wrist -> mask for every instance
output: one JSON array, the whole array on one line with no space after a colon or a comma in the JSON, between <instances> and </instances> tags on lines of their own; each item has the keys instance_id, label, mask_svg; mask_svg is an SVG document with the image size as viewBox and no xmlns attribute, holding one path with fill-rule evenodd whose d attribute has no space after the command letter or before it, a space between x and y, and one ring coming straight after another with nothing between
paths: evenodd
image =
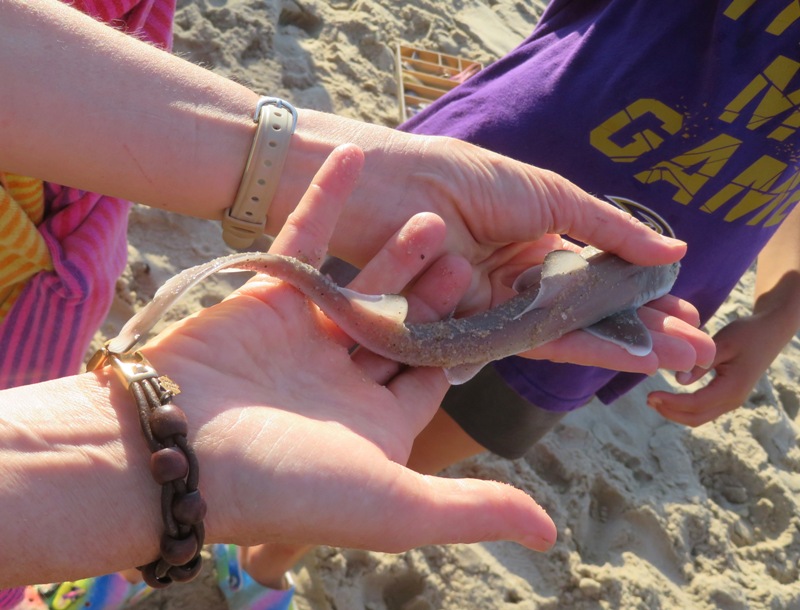
<instances>
[{"instance_id":1,"label":"wrist","mask_svg":"<svg viewBox=\"0 0 800 610\"><path fill-rule=\"evenodd\" d=\"M15 486L0 490L3 508L11 515L25 515L5 532L3 545L22 554L19 573L10 575L19 583L42 582L109 572L149 561L157 554L159 537L158 490L149 479L147 447L143 442L129 398L116 380L104 371L5 391L1 394L5 425L0 430L0 481L13 481ZM123 532L136 532L135 536L122 535Z\"/></svg>"},{"instance_id":2,"label":"wrist","mask_svg":"<svg viewBox=\"0 0 800 610\"><path fill-rule=\"evenodd\" d=\"M241 462L237 462L226 442L226 436L236 420L236 409L230 406L235 400L228 390L226 371L205 366L203 362L215 362L217 353L207 351L206 345L188 344L184 337L177 337L168 329L147 344L141 351L159 373L168 377L179 386L180 393L175 396L173 404L184 410L188 421L187 439L193 447L200 465L199 489L207 505L207 511L204 521L206 543L232 542L237 523L230 516L236 505L235 492L241 473ZM149 454L137 419L136 423L140 443L146 454L143 465L149 464ZM247 447L249 440L238 436L234 447ZM160 515L158 503L149 507L155 517ZM125 391L133 413L137 407L130 395ZM155 540L161 536L164 526L158 526ZM160 489L150 477L149 485L156 489Z\"/></svg>"}]
</instances>

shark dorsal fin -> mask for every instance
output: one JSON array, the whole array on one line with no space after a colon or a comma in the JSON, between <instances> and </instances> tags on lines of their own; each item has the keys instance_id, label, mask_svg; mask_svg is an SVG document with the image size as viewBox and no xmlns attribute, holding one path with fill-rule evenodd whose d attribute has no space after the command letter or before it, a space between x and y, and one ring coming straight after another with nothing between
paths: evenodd
<instances>
[{"instance_id":1,"label":"shark dorsal fin","mask_svg":"<svg viewBox=\"0 0 800 610\"><path fill-rule=\"evenodd\" d=\"M540 289L536 299L532 304L532 308L537 308L549 305L566 284L572 281L575 273L582 271L588 267L588 261L577 253L565 250L552 251L545 257L542 267L542 275Z\"/></svg>"},{"instance_id":2,"label":"shark dorsal fin","mask_svg":"<svg viewBox=\"0 0 800 610\"><path fill-rule=\"evenodd\" d=\"M566 284L574 279L574 274L585 270L588 266L587 260L579 254L568 250L559 250L548 253L540 267L540 272L535 266L521 274L514 283L515 287L529 287L533 285L535 277L540 274L540 286L538 294L531 304L521 313L517 317L521 316L531 310L548 306L554 299Z\"/></svg>"},{"instance_id":3,"label":"shark dorsal fin","mask_svg":"<svg viewBox=\"0 0 800 610\"><path fill-rule=\"evenodd\" d=\"M369 295L361 293L345 288L339 287L338 289L350 302L355 307L360 308L372 314L400 324L404 323L408 313L408 303L405 297L395 294Z\"/></svg>"},{"instance_id":4,"label":"shark dorsal fin","mask_svg":"<svg viewBox=\"0 0 800 610\"><path fill-rule=\"evenodd\" d=\"M528 268L517 276L512 285L512 289L517 293L520 293L533 287L541 284L542 274L542 264Z\"/></svg>"},{"instance_id":5,"label":"shark dorsal fin","mask_svg":"<svg viewBox=\"0 0 800 610\"><path fill-rule=\"evenodd\" d=\"M567 250L556 250L547 254L544 260L542 274L543 281L547 278L561 276L586 268L588 264L587 260L581 254Z\"/></svg>"}]
</instances>

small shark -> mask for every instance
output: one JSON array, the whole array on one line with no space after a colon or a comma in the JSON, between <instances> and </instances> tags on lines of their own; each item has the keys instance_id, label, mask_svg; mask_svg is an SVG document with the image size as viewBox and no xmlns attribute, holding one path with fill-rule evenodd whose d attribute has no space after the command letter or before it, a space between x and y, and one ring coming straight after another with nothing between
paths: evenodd
<instances>
[{"instance_id":1,"label":"small shark","mask_svg":"<svg viewBox=\"0 0 800 610\"><path fill-rule=\"evenodd\" d=\"M107 344L107 350L116 353L128 352L150 331L171 305L193 286L218 271L233 270L264 273L289 283L317 305L320 309L358 344L377 354L410 366L445 367L450 383L464 383L488 362L530 350L575 330L582 329L623 347L634 355L645 356L652 350L652 338L635 311L641 306L670 292L679 272L679 264L644 267L629 263L613 255L589 247L579 253L560 249L549 253L541 264L522 274L515 283L518 294L496 307L464 318L451 318L429 323L405 323L409 303L400 295L366 295L339 286L315 268L291 257L259 252L231 254L188 269L167 281L157 292L152 301L126 323L119 335Z\"/></svg>"}]
</instances>

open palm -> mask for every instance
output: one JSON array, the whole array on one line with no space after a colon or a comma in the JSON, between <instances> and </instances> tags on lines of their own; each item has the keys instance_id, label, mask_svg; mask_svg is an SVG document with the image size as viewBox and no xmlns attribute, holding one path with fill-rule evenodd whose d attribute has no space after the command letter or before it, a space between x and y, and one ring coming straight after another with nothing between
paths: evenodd
<instances>
[{"instance_id":1,"label":"open palm","mask_svg":"<svg viewBox=\"0 0 800 610\"><path fill-rule=\"evenodd\" d=\"M427 543L511 539L543 551L555 541L555 525L529 496L506 485L485 481L450 480L419 475L403 467L414 438L434 414L448 386L439 369L407 369L369 353L350 354L351 341L291 287L260 275L224 302L172 327L149 346L146 353L156 367L168 373L183 389L176 401L187 411L196 434L194 441L203 467L201 485L209 502L208 539L243 544L277 541L332 544L396 552ZM341 209L364 161L359 148L343 146L332 154L271 250L319 263ZM382 290L399 291L422 270L445 236L444 224L431 214L416 217L393 237L363 271L356 284L382 285ZM453 256L437 260L415 283L409 299L416 319L439 317L452 310L469 282L469 264Z\"/></svg>"}]
</instances>

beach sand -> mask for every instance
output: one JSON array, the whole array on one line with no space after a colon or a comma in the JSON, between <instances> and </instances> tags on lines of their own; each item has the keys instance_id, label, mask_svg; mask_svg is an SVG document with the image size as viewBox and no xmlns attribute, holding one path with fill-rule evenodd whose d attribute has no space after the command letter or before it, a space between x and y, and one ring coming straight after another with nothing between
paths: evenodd
<instances>
[{"instance_id":1,"label":"beach sand","mask_svg":"<svg viewBox=\"0 0 800 610\"><path fill-rule=\"evenodd\" d=\"M657 375L610 407L595 403L570 415L523 458L512 462L485 455L451 468L445 475L504 480L530 493L549 511L559 528L559 540L550 552L539 554L512 543L432 546L392 555L320 546L296 569L298 610L465 610L659 609L690 610L800 609L800 518L800 452L798 448L800 344L797 338L783 352L743 407L695 430L670 423L644 405L649 390L674 385L669 374ZM176 24L176 53L248 84L255 90L286 98L297 105L394 126L398 115L394 45L399 42L465 57L488 64L512 48L532 30L538 16L529 3L512 0L413 0L401 3L375 0L180 0ZM215 223L177 217L137 206L131 216L129 268L118 284L118 297L102 333L110 336L169 277L181 269L227 252ZM225 607L209 570L197 582L155 594L138 607L220 609ZM223 298L232 286L213 277L170 314L172 320ZM747 275L710 325L712 330L749 311L754 276Z\"/></svg>"}]
</instances>

